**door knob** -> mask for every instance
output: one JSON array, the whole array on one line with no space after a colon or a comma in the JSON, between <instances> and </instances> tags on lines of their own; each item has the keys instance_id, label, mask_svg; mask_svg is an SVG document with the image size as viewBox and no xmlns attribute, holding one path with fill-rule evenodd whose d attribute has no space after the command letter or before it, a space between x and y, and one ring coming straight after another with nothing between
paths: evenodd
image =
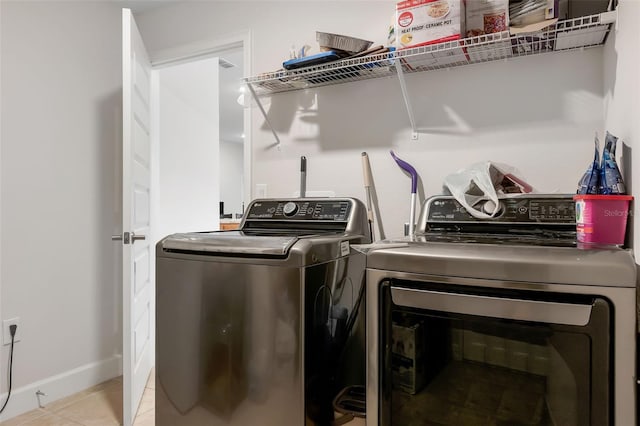
<instances>
[{"instance_id":1,"label":"door knob","mask_svg":"<svg viewBox=\"0 0 640 426\"><path fill-rule=\"evenodd\" d=\"M114 241L123 241L123 244L130 244L130 236L133 235L128 232L124 232L123 234L112 235L111 239Z\"/></svg>"},{"instance_id":2,"label":"door knob","mask_svg":"<svg viewBox=\"0 0 640 426\"><path fill-rule=\"evenodd\" d=\"M133 243L136 241L141 240L145 240L146 238L146 236L144 235L134 235L136 234L132 232L131 235L131 242Z\"/></svg>"}]
</instances>

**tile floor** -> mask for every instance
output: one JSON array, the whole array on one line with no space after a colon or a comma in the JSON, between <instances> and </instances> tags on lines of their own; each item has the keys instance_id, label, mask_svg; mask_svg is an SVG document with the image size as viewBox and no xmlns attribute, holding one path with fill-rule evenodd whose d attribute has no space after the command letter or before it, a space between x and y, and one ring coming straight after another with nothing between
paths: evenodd
<instances>
[{"instance_id":1,"label":"tile floor","mask_svg":"<svg viewBox=\"0 0 640 426\"><path fill-rule=\"evenodd\" d=\"M1 423L0 426L117 426L122 424L122 378L118 377L78 393L51 403L45 406ZM133 426L155 426L155 414L154 410L155 400L155 375L152 371L146 386L135 421Z\"/></svg>"}]
</instances>

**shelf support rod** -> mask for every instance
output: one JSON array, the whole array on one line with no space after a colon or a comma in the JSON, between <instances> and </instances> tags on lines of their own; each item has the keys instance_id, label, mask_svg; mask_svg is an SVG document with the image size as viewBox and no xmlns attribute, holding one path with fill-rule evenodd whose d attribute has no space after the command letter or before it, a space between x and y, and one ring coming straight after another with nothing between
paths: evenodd
<instances>
[{"instance_id":1,"label":"shelf support rod","mask_svg":"<svg viewBox=\"0 0 640 426\"><path fill-rule=\"evenodd\" d=\"M396 58L396 63L395 67L398 75L398 79L400 84L401 90L407 111L411 126L412 131L411 140L418 140L418 133L416 127L415 120L411 103L409 97L405 82L404 73L402 69L402 65L399 58Z\"/></svg>"},{"instance_id":2,"label":"shelf support rod","mask_svg":"<svg viewBox=\"0 0 640 426\"><path fill-rule=\"evenodd\" d=\"M256 102L265 120L265 121L272 132L276 140L276 144L279 148L281 142L270 121L263 106L253 88L251 83L247 83L247 85L250 91L252 96Z\"/></svg>"}]
</instances>

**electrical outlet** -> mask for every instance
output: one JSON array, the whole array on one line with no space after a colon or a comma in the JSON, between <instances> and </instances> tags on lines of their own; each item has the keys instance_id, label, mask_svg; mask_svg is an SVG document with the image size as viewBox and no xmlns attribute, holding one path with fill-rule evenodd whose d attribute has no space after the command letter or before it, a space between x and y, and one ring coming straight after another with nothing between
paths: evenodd
<instances>
[{"instance_id":1,"label":"electrical outlet","mask_svg":"<svg viewBox=\"0 0 640 426\"><path fill-rule=\"evenodd\" d=\"M14 343L20 341L22 334L20 324L20 317L16 317L11 319L3 320L3 345L10 345L12 340L10 330L10 325L16 325L17 327L16 332L14 338Z\"/></svg>"}]
</instances>

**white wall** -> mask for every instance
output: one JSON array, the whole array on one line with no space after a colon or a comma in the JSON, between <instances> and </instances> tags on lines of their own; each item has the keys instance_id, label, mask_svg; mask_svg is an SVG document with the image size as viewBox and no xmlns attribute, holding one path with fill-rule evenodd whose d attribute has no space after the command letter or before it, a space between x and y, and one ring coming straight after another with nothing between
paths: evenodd
<instances>
[{"instance_id":1,"label":"white wall","mask_svg":"<svg viewBox=\"0 0 640 426\"><path fill-rule=\"evenodd\" d=\"M218 58L177 65L159 70L160 98L159 121L160 119L159 160L158 208L156 212L158 237L162 237L175 232L214 230L219 228L219 176L220 171L218 117Z\"/></svg>"},{"instance_id":2,"label":"white wall","mask_svg":"<svg viewBox=\"0 0 640 426\"><path fill-rule=\"evenodd\" d=\"M243 192L244 166L243 144L221 141L220 146L220 200L224 202L224 209L226 214L238 214L242 213Z\"/></svg>"},{"instance_id":3,"label":"white wall","mask_svg":"<svg viewBox=\"0 0 640 426\"><path fill-rule=\"evenodd\" d=\"M640 73L640 57L637 50L640 45L640 3L634 0L622 0L619 5L618 14L618 20L605 47L604 62L605 108L606 128L625 143L624 155L628 158L623 158L620 165L624 167L625 182L628 190L637 197L637 193L640 188L640 173L634 172L632 165L640 163L640 121L638 115L640 108L640 88L638 77ZM640 239L640 227L634 226L631 230L635 247ZM632 217L637 217L640 212L638 200L635 200Z\"/></svg>"},{"instance_id":4,"label":"white wall","mask_svg":"<svg viewBox=\"0 0 640 426\"><path fill-rule=\"evenodd\" d=\"M36 406L36 386L49 394L49 401L116 374L118 355L121 351L121 316L119 276L120 249L108 237L120 231L121 57L121 14L117 2L1 2L0 7L1 64L0 195L0 319L20 316L23 341L16 345L13 379L16 390L2 420ZM638 137L637 90L638 5L632 0L620 1L627 13L621 17L615 44L599 49L536 57L408 76L418 125L438 129L413 141L395 77L273 96L268 111L283 142L281 151L274 148L272 135L257 112L253 114L253 183L267 183L269 196L288 196L298 189L299 155L308 156L308 190L333 190L338 195L351 195L364 199L360 166L360 152L369 152L387 234L399 234L408 215L409 180L388 157L390 147L418 169L425 195L438 194L444 175L481 158L502 161L520 168L525 178L541 190L571 192L591 158L593 131L607 128L632 144ZM211 39L246 29L252 29L253 74L279 69L292 44L315 43L315 30L343 33L383 42L394 1L330 1L262 2L188 2L135 17L152 54L168 48ZM0 377L6 377L8 346L1 347ZM616 67L602 65L615 57ZM0 379L0 392L6 392L6 382ZM640 187L634 174L632 187Z\"/></svg>"},{"instance_id":5,"label":"white wall","mask_svg":"<svg viewBox=\"0 0 640 426\"><path fill-rule=\"evenodd\" d=\"M1 240L2 232L2 204L2 181L2 140L4 135L2 126L3 116L1 112L4 108L3 107L2 97L0 96L0 319L1 320L3 319L2 300L2 238ZM0 50L0 95L2 93L3 71L3 56ZM3 20L2 11L2 6L0 3L0 46L2 46L3 40L2 24ZM0 366L0 376L5 378L7 371ZM4 358L3 357L2 351L0 351L0 365ZM2 388L0 386L0 393L2 392Z\"/></svg>"},{"instance_id":6,"label":"white wall","mask_svg":"<svg viewBox=\"0 0 640 426\"><path fill-rule=\"evenodd\" d=\"M512 60L406 76L418 126L432 129L417 141L410 140L410 127L396 78L380 79L271 96L268 114L282 141L280 151L273 146L274 139L259 112L254 114L252 141L253 145L252 189L257 183L268 184L268 196L291 196L298 187L299 157L304 154L308 158L307 190L331 190L340 196L365 197L361 168L361 151L369 152L382 217L387 235L400 235L409 215L410 182L388 155L389 148L414 165L421 177L421 198L440 193L443 179L446 175L479 160L500 161L519 168L524 178L541 191L573 192L592 155L593 132L603 130L603 49L587 50ZM138 22L152 57L165 49L215 38L247 28L253 32L253 75L279 69L292 44L315 43L315 30L348 34L382 43L394 9L393 1L305 1L301 2L188 2L148 12L139 17ZM176 22L190 22L184 26L172 26L173 32L165 29Z\"/></svg>"},{"instance_id":7,"label":"white wall","mask_svg":"<svg viewBox=\"0 0 640 426\"><path fill-rule=\"evenodd\" d=\"M14 392L1 420L37 406L35 395L36 385L49 395L45 403L118 374L121 348L121 290L116 270L121 257L119 247L109 237L120 230L116 226L121 218L118 183L121 137L121 11L116 5L99 2L3 2L0 29L2 38L1 63L1 231L0 235L2 271L0 276L1 318L20 317L21 341L15 345L13 380ZM8 346L1 346L0 393L6 392Z\"/></svg>"}]
</instances>

